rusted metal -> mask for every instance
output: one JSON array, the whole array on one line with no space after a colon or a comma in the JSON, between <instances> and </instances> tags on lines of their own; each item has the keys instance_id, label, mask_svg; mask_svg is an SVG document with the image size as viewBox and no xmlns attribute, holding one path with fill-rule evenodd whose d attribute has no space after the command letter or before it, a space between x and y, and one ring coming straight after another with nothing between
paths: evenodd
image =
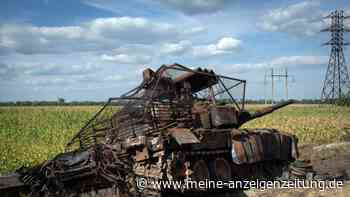
<instances>
[{"instance_id":1,"label":"rusted metal","mask_svg":"<svg viewBox=\"0 0 350 197\"><path fill-rule=\"evenodd\" d=\"M197 180L213 179L234 179L236 174L243 178L248 178L258 171L257 165L263 163L268 167L271 161L282 161L287 163L293 161L297 155L297 142L293 136L285 135L272 129L243 130L238 128L247 121L260 117L291 103L290 101L260 110L254 113L250 113L244 110L246 81L240 79L219 75L213 71L205 69L190 69L179 64L161 66L157 71L146 69L143 73L143 82L137 87L119 97L110 98L106 104L77 133L67 145L67 151L48 161L36 167L20 171L20 179L24 185L29 185L34 193L60 193L61 197L67 191L77 191L101 188L115 187L120 191L131 193L137 191L134 180L138 177L157 179L183 180L187 178L193 178ZM143 194L155 194L163 191L162 189L154 191L147 187ZM225 106L219 106L217 101L224 101L229 103ZM232 90L241 90L240 95L234 95ZM8 183L1 187L10 187L12 181L8 179ZM14 182L12 187L19 187Z\"/></svg>"},{"instance_id":2,"label":"rusted metal","mask_svg":"<svg viewBox=\"0 0 350 197\"><path fill-rule=\"evenodd\" d=\"M215 178L216 180L229 181L230 181L232 177L231 172L231 166L229 162L224 158L220 157L217 157L213 162L213 167L212 167L214 172Z\"/></svg>"},{"instance_id":3,"label":"rusted metal","mask_svg":"<svg viewBox=\"0 0 350 197\"><path fill-rule=\"evenodd\" d=\"M188 129L184 128L173 128L168 130L171 136L180 146L188 144L195 144L200 143L200 139L199 141L196 136Z\"/></svg>"},{"instance_id":4,"label":"rusted metal","mask_svg":"<svg viewBox=\"0 0 350 197\"><path fill-rule=\"evenodd\" d=\"M193 172L191 176L192 179L198 181L209 180L210 178L210 174L208 166L206 161L202 160L199 160L195 162L193 166Z\"/></svg>"},{"instance_id":5,"label":"rusted metal","mask_svg":"<svg viewBox=\"0 0 350 197\"><path fill-rule=\"evenodd\" d=\"M213 126L217 128L230 127L234 126L232 125L237 125L238 123L236 111L233 110L232 107L222 106L212 106L214 107L210 107L210 116L212 123Z\"/></svg>"}]
</instances>

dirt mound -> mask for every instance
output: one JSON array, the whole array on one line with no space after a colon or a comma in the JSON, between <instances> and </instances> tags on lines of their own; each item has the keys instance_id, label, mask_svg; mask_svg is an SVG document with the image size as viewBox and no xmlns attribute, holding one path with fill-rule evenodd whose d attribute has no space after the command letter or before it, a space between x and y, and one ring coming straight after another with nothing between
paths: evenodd
<instances>
[{"instance_id":1,"label":"dirt mound","mask_svg":"<svg viewBox=\"0 0 350 197\"><path fill-rule=\"evenodd\" d=\"M336 143L324 145L319 146L310 144L299 146L299 152L300 154L299 159L303 161L307 161L311 162L313 170L316 175L314 178L325 179L332 179L349 180L350 176L350 141L344 142ZM252 191L254 190L245 191L244 194L249 197L305 197L336 197L345 197L350 196L350 181L345 181L343 186L339 189L327 189L321 192L319 188L295 189L272 189L265 191Z\"/></svg>"},{"instance_id":2,"label":"dirt mound","mask_svg":"<svg viewBox=\"0 0 350 197\"><path fill-rule=\"evenodd\" d=\"M350 176L350 142L343 142L341 143L337 143L325 145L318 146L313 148L313 153L311 157L311 161L313 169L316 173L321 175L330 176L333 178L337 178L348 179Z\"/></svg>"}]
</instances>

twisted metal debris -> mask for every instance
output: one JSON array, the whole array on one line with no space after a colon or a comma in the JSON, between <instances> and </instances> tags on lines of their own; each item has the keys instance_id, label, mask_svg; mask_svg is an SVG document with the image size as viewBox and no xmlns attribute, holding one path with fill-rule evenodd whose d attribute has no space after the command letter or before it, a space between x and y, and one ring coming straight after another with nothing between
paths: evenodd
<instances>
[{"instance_id":1,"label":"twisted metal debris","mask_svg":"<svg viewBox=\"0 0 350 197\"><path fill-rule=\"evenodd\" d=\"M191 69L178 64L161 66L157 71L146 69L143 73L143 82L137 87L119 97L111 98L107 102L68 143L66 152L34 168L19 171L24 185L30 185L32 195L48 194L61 196L112 187L117 188L118 195L126 195L139 194L157 196L163 194L183 193L184 191L165 190L161 188L157 190L146 189L140 194L135 187L135 178L142 177L158 180L179 180L192 179L197 180L246 179L277 176L281 173L281 169L297 158L298 154L296 137L273 129L238 129L242 124L270 113L291 103L291 101L268 107L254 113L250 113L245 110L245 101L246 81L240 79L219 75L212 70L202 69ZM193 194L200 191L185 191Z\"/></svg>"}]
</instances>

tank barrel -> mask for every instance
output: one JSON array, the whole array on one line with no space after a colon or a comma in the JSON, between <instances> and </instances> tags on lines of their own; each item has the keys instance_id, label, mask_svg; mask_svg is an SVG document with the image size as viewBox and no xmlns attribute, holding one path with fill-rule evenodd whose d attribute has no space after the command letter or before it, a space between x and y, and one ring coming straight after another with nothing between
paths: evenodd
<instances>
[{"instance_id":1,"label":"tank barrel","mask_svg":"<svg viewBox=\"0 0 350 197\"><path fill-rule=\"evenodd\" d=\"M254 113L250 113L247 111L241 111L239 115L239 122L238 127L239 127L243 124L249 121L263 116L273 112L274 111L281 108L286 106L295 102L294 100L287 100L289 101L282 102L272 106L267 107L257 111Z\"/></svg>"},{"instance_id":2,"label":"tank barrel","mask_svg":"<svg viewBox=\"0 0 350 197\"><path fill-rule=\"evenodd\" d=\"M251 119L259 118L260 117L268 114L271 113L276 110L291 104L295 102L294 100L290 100L276 104L272 106L267 107L257 111L255 113L251 114Z\"/></svg>"}]
</instances>

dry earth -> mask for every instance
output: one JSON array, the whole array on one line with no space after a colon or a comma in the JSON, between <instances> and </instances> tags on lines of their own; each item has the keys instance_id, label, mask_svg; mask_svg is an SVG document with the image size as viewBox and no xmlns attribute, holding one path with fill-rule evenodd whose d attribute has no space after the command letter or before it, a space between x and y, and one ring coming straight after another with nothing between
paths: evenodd
<instances>
[{"instance_id":1,"label":"dry earth","mask_svg":"<svg viewBox=\"0 0 350 197\"><path fill-rule=\"evenodd\" d=\"M312 162L314 171L315 171L319 174L330 176L341 177L347 180L344 184L340 189L327 189L321 192L319 188L295 189L272 189L264 191L255 191L251 190L247 191L237 196L260 197L326 197L346 197L350 196L350 183L349 179L350 175L350 142L339 142L341 143L336 143L318 146L312 145L305 145L300 147L300 160L308 160Z\"/></svg>"}]
</instances>

